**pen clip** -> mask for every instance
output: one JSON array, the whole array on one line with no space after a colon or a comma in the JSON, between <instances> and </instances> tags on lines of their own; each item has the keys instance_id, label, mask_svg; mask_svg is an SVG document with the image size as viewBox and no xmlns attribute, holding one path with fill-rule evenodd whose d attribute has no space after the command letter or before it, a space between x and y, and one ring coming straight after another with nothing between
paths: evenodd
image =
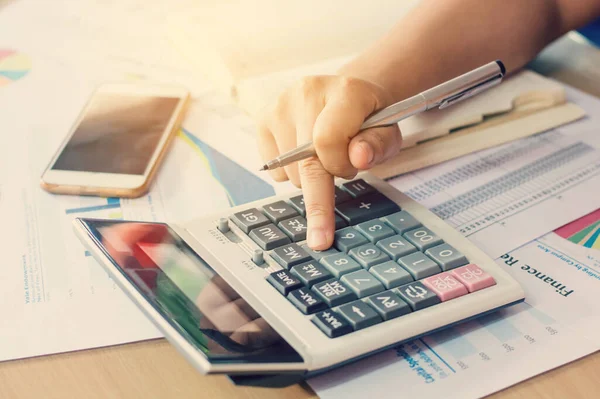
<instances>
[{"instance_id":1,"label":"pen clip","mask_svg":"<svg viewBox=\"0 0 600 399\"><path fill-rule=\"evenodd\" d=\"M503 74L499 73L498 75L494 76L487 80L479 83L449 97L441 101L441 102L438 108L443 109L469 98L498 84L502 81Z\"/></svg>"}]
</instances>

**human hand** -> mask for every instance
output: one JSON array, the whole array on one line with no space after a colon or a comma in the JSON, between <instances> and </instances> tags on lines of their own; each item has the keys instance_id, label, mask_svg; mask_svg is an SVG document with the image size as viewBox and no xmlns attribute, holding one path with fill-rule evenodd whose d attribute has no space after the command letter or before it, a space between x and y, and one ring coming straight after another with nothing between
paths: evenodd
<instances>
[{"instance_id":1,"label":"human hand","mask_svg":"<svg viewBox=\"0 0 600 399\"><path fill-rule=\"evenodd\" d=\"M305 78L284 92L273 106L265 112L259 123L258 136L259 151L265 162L312 140L317 156L269 172L275 181L289 180L298 187L302 187L308 222L307 241L312 249L323 250L331 247L334 231L334 177L352 179L359 170L366 170L384 161L398 152L401 145L401 135L397 126L368 129L359 133L360 127L366 118L374 112L391 104L391 96L381 87L365 80L341 76L316 76Z\"/></svg>"}]
</instances>

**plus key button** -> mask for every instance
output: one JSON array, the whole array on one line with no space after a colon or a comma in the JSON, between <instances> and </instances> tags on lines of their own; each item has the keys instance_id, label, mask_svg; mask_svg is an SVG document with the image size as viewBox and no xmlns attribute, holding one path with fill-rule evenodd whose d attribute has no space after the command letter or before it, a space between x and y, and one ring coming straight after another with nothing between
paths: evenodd
<instances>
[{"instance_id":1,"label":"plus key button","mask_svg":"<svg viewBox=\"0 0 600 399\"><path fill-rule=\"evenodd\" d=\"M373 219L385 216L391 214L400 210L399 206L394 202L380 193L374 192L336 206L337 213L350 225L354 225Z\"/></svg>"}]
</instances>

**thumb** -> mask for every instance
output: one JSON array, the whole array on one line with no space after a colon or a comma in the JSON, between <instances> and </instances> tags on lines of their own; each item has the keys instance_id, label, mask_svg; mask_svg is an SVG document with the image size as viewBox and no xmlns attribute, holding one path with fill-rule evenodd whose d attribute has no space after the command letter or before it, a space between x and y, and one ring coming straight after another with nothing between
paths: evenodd
<instances>
[{"instance_id":1,"label":"thumb","mask_svg":"<svg viewBox=\"0 0 600 399\"><path fill-rule=\"evenodd\" d=\"M359 170L365 170L383 162L398 153L401 147L402 139L400 131L397 124L387 127L368 129L356 135L351 141L349 145L349 155L352 165Z\"/></svg>"}]
</instances>

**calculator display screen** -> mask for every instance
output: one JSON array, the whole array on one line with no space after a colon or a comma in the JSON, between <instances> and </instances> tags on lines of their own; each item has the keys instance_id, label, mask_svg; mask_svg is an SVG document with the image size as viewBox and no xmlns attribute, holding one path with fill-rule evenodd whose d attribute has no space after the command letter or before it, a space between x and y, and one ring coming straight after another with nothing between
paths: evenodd
<instances>
[{"instance_id":1,"label":"calculator display screen","mask_svg":"<svg viewBox=\"0 0 600 399\"><path fill-rule=\"evenodd\" d=\"M301 357L197 254L167 225L154 223L84 220L106 253L121 272L162 316L183 336L213 362L241 361L257 363L280 362L302 362Z\"/></svg>"}]
</instances>

